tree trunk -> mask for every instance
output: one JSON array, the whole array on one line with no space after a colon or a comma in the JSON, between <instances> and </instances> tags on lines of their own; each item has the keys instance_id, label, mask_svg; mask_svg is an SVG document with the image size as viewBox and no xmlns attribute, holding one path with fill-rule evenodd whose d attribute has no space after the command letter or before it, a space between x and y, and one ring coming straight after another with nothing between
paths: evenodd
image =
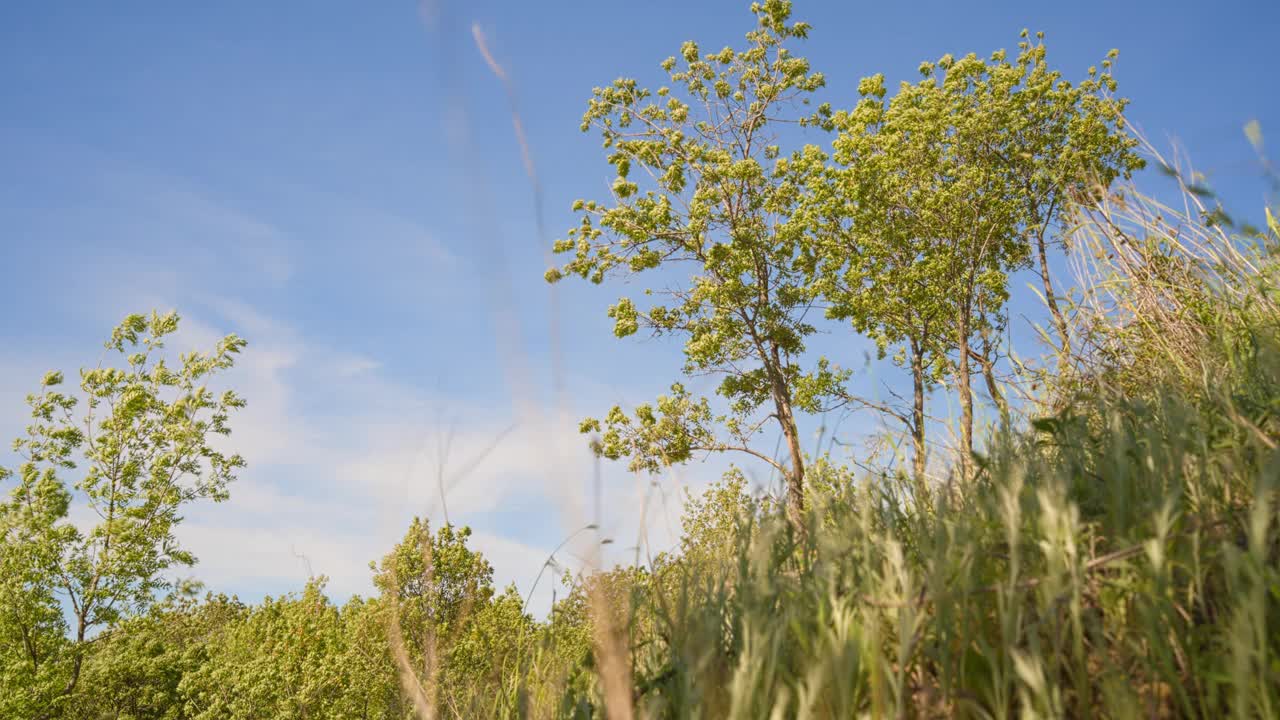
<instances>
[{"instance_id":1,"label":"tree trunk","mask_svg":"<svg viewBox=\"0 0 1280 720\"><path fill-rule=\"evenodd\" d=\"M911 431L914 451L913 464L915 477L918 482L924 479L926 467L925 395L924 352L919 339L912 338L910 342L912 375L913 379L913 402Z\"/></svg>"},{"instance_id":2,"label":"tree trunk","mask_svg":"<svg viewBox=\"0 0 1280 720\"><path fill-rule=\"evenodd\" d=\"M770 378L772 398L774 402L777 419L783 433L790 457L790 467L786 477L787 517L793 528L803 538L805 534L804 517L804 463L801 442L793 411L791 395L782 373L782 362L778 348L774 346L771 353L772 365L765 368Z\"/></svg>"},{"instance_id":3,"label":"tree trunk","mask_svg":"<svg viewBox=\"0 0 1280 720\"><path fill-rule=\"evenodd\" d=\"M37 647L35 645L28 628L24 625L20 625L21 632L24 645L32 664L33 677L38 675L40 661Z\"/></svg>"},{"instance_id":4,"label":"tree trunk","mask_svg":"<svg viewBox=\"0 0 1280 720\"><path fill-rule=\"evenodd\" d=\"M961 429L960 466L961 478L967 481L971 476L971 459L973 448L973 402L971 382L970 349L969 337L970 331L970 308L968 303L962 303L957 321L957 336L959 360L957 375L961 413Z\"/></svg>"},{"instance_id":5,"label":"tree trunk","mask_svg":"<svg viewBox=\"0 0 1280 720\"><path fill-rule=\"evenodd\" d=\"M1002 421L1008 421L1008 404L1001 391L995 373L994 348L990 339L989 329L982 330L982 351L978 357L990 397L1000 413Z\"/></svg>"},{"instance_id":6,"label":"tree trunk","mask_svg":"<svg viewBox=\"0 0 1280 720\"><path fill-rule=\"evenodd\" d=\"M77 686L83 663L83 656L85 645L85 637L87 629L87 625L85 617L80 617L78 621L75 649L71 676L65 689L62 694L67 697L72 694ZM88 611L86 607L85 613L87 617Z\"/></svg>"},{"instance_id":7,"label":"tree trunk","mask_svg":"<svg viewBox=\"0 0 1280 720\"><path fill-rule=\"evenodd\" d=\"M41 715L37 716L41 720L50 720L61 713L60 706L57 701L72 695L77 686L83 663L84 641L87 629L85 618L88 610L83 610L77 620L77 629L75 643L72 650L74 654L72 664L71 675L63 689L55 696L54 701Z\"/></svg>"},{"instance_id":8,"label":"tree trunk","mask_svg":"<svg viewBox=\"0 0 1280 720\"><path fill-rule=\"evenodd\" d=\"M1069 332L1065 317L1057 302L1047 262L1047 248L1043 231L1037 236L1036 247L1042 284L1047 306L1050 311L1057 332L1059 336L1059 344L1062 357L1066 357L1070 352Z\"/></svg>"}]
</instances>

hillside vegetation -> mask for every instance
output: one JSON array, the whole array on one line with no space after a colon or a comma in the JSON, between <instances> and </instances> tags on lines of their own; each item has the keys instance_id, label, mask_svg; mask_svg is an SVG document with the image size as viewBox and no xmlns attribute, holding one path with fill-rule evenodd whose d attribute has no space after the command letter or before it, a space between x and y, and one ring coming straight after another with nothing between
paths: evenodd
<instances>
[{"instance_id":1,"label":"hillside vegetation","mask_svg":"<svg viewBox=\"0 0 1280 720\"><path fill-rule=\"evenodd\" d=\"M318 577L295 593L253 604L166 580L194 559L175 539L185 506L227 498L245 461L227 450L242 397L207 389L246 344L230 335L207 352L169 358L163 340L179 328L177 314L130 315L106 344L120 362L82 371L73 391L53 372L29 400L32 416L0 510L0 717L113 719L388 718L1280 718L1280 223L1269 208L1257 228L1230 214L1198 174L1157 154L1126 127L1110 55L1072 84L1050 67L1041 37L1024 32L1014 53L939 58L895 90L871 75L846 107L817 101L826 81L792 50L810 31L782 0L753 5L756 24L742 49L705 52L692 42L661 65L670 84L651 90L628 78L594 90L581 127L601 134L614 179L610 198L575 202L580 221L554 248L565 261L546 273L551 282L580 278L630 293L608 309L620 338L643 332L684 343L684 377L715 378L715 397L698 397L678 378L669 395L581 423L597 454L647 474L722 453L774 472L779 491L755 488L738 468L686 503L679 546L639 564L568 574L547 617L535 617L515 587L500 588L466 528L417 521L372 569L377 595L334 605ZM834 336L870 338L895 385L866 395L854 370L809 348ZM807 424L836 412L875 420L875 444L804 451ZM1009 340L1026 314L1039 318L1040 357L1018 357Z\"/></svg>"}]
</instances>

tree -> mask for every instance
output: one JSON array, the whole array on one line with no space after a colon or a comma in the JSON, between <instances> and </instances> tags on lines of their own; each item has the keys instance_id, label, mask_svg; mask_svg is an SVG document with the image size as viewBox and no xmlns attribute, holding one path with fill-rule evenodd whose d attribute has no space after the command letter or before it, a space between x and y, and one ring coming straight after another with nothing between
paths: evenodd
<instances>
[{"instance_id":1,"label":"tree","mask_svg":"<svg viewBox=\"0 0 1280 720\"><path fill-rule=\"evenodd\" d=\"M794 217L804 183L796 169L809 166L783 158L776 129L781 123L811 123L794 110L825 82L804 58L793 56L786 44L807 37L809 25L790 21L791 4L783 0L752 4L759 26L747 35L748 47L706 54L692 41L662 64L673 86L652 91L625 77L593 92L581 129L600 131L616 175L611 202L576 201L582 223L554 246L573 259L546 274L551 282L571 274L599 283L610 276L655 272L662 278L644 291L645 300L626 296L608 310L619 338L644 330L684 338L685 374L720 376L717 392L728 404L727 413L716 415L707 400L691 397L680 383L658 405L637 407L634 422L617 407L608 414L598 451L611 459L630 457L632 468L653 471L705 452L743 452L771 465L785 478L790 517L798 528L803 504L804 462L796 414L820 411L846 376L823 361L805 362L805 340L816 330L807 319L815 301L802 268L807 260L804 224ZM785 440L788 460L783 463L754 445L769 426ZM602 423L591 418L581 425L584 432L600 431ZM685 283L678 271L690 272Z\"/></svg>"},{"instance_id":2,"label":"tree","mask_svg":"<svg viewBox=\"0 0 1280 720\"><path fill-rule=\"evenodd\" d=\"M908 412L888 403L865 401L859 403L895 417L906 429L913 446L913 472L918 479L925 475L927 455L927 427L926 396L945 372L949 341L939 332L949 312L947 297L936 281L940 271L936 259L929 255L928 239L916 236L917 229L902 220L910 215L910 209L895 205L902 200L889 194L899 170L891 158L873 149L857 159L845 136L837 140L836 160L846 165L812 176L811 197L816 246L820 248L821 261L814 265L813 286L828 300L827 317L850 322L854 330L875 341L881 358L896 346L893 362L910 368L913 393ZM872 96L882 91L877 77L864 80L860 90ZM852 119L842 115L838 119L848 133Z\"/></svg>"},{"instance_id":3,"label":"tree","mask_svg":"<svg viewBox=\"0 0 1280 720\"><path fill-rule=\"evenodd\" d=\"M432 534L426 521L414 518L403 540L378 564L374 579L387 615L390 648L408 693L431 705L440 716L467 717L484 714L476 705L494 701L502 682L498 673L514 656L522 641L533 638L531 624L513 587L497 595L492 582L493 569L481 554L466 545L471 529L447 524Z\"/></svg>"},{"instance_id":4,"label":"tree","mask_svg":"<svg viewBox=\"0 0 1280 720\"><path fill-rule=\"evenodd\" d=\"M495 716L504 702L513 710L515 703L505 683L517 676L525 661L525 656L536 637L536 627L533 619L525 612L523 599L513 583L473 610L459 634L447 650L442 688L452 699L448 708L457 717Z\"/></svg>"},{"instance_id":5,"label":"tree","mask_svg":"<svg viewBox=\"0 0 1280 720\"><path fill-rule=\"evenodd\" d=\"M959 461L961 474L967 476L973 447L973 378L975 362L997 407L1008 410L995 375L997 335L1004 327L1009 275L1027 263L1034 249L1041 257L1042 275L1055 324L1060 322L1044 257L1046 232L1057 219L1064 199L1106 184L1135 165L1129 140L1121 134L1123 101L1111 99L1110 55L1102 75L1090 68L1088 79L1075 88L1046 67L1044 45L1030 45L1025 35L1013 62L1000 50L984 61L972 54L958 60L949 55L920 67L922 81L903 85L888 103L882 75L865 78L858 87L862 99L852 111L836 113L830 123L840 132L833 144L837 168L809 187L822 251L814 269L831 317L851 320L855 328L874 337L881 346L902 345L901 361L912 369L913 395L910 413L896 413L912 434L917 476L924 473L926 392L936 381L948 375L955 380L961 408Z\"/></svg>"},{"instance_id":6,"label":"tree","mask_svg":"<svg viewBox=\"0 0 1280 720\"><path fill-rule=\"evenodd\" d=\"M750 536L763 516L767 516L769 508L761 508L762 502L750 494L746 478L739 468L730 468L720 480L712 484L699 496L689 496L685 501L681 519L680 552L678 562L688 568L690 577L714 578L718 570L735 565L738 554L749 546Z\"/></svg>"},{"instance_id":7,"label":"tree","mask_svg":"<svg viewBox=\"0 0 1280 720\"><path fill-rule=\"evenodd\" d=\"M196 674L211 661L210 650L222 646L221 638L246 620L251 610L238 600L224 595L207 595L202 601L186 592L175 594L153 606L147 613L130 617L96 637L87 650L79 688L66 715L73 718L125 720L174 720L191 717L185 709L194 684L183 679Z\"/></svg>"},{"instance_id":8,"label":"tree","mask_svg":"<svg viewBox=\"0 0 1280 720\"><path fill-rule=\"evenodd\" d=\"M347 644L341 613L324 594L325 577L310 579L301 594L265 599L262 604L212 639L207 648L207 660L189 671L179 686L185 701L185 713L196 720L217 719L248 720L261 717L320 720L359 717L361 689L351 682L351 669L345 662Z\"/></svg>"},{"instance_id":9,"label":"tree","mask_svg":"<svg viewBox=\"0 0 1280 720\"><path fill-rule=\"evenodd\" d=\"M245 403L231 390L217 395L204 384L216 374L230 368L245 342L230 334L209 351L183 354L176 369L160 357L165 338L179 328L177 314L129 315L114 331L105 348L123 356L123 368L99 366L79 373L85 411L78 416L79 397L59 391L64 376L54 371L43 377L41 392L28 396L33 422L14 447L23 460L16 474L0 472L17 480L6 501L0 504L0 625L3 629L5 675L11 679L0 706L16 715L54 717L79 682L86 642L94 630L116 623L126 612L143 612L170 582L164 573L176 565L191 565L196 559L179 545L174 534L183 507L200 500L222 501L244 459L216 449L213 438L230 434L229 415ZM80 522L69 514L73 504L88 511ZM73 485L62 476L83 469Z\"/></svg>"},{"instance_id":10,"label":"tree","mask_svg":"<svg viewBox=\"0 0 1280 720\"><path fill-rule=\"evenodd\" d=\"M1003 307L1008 270L1024 261L1024 247L1018 240L1021 207L989 148L1001 142L1008 119L984 101L1012 79L1005 74L992 72L974 55L956 61L949 57L921 67L925 79L914 85L905 84L887 104L882 75L864 79L858 90L863 98L854 110L836 114L835 160L843 168L834 187L846 189L831 216L851 218L824 256L833 315L853 318L855 325L871 330L880 341L910 343L914 396L911 427L916 444L916 472L922 471L923 420L921 412L926 361L952 355L961 411L960 474L967 475L972 444L973 406L970 371L971 338L991 316L977 314L978 307Z\"/></svg>"},{"instance_id":11,"label":"tree","mask_svg":"<svg viewBox=\"0 0 1280 720\"><path fill-rule=\"evenodd\" d=\"M352 598L341 608L341 619L345 635L345 654L341 662L347 673L348 686L345 703L351 718L412 718L412 708L403 694L388 639L388 626L389 612L387 604L380 598L365 599L357 596Z\"/></svg>"},{"instance_id":12,"label":"tree","mask_svg":"<svg viewBox=\"0 0 1280 720\"><path fill-rule=\"evenodd\" d=\"M1035 254L1036 270L1063 356L1071 353L1067 319L1060 306L1049 271L1049 251L1052 246L1065 247L1068 230L1062 222L1073 205L1102 195L1118 177L1128 178L1145 163L1135 152L1140 140L1127 133L1124 112L1129 100L1113 96L1118 86L1112 70L1119 51L1110 50L1100 67L1089 67L1086 79L1076 85L1062 79L1061 73L1048 67L1042 33L1036 33L1034 45L1027 30L1022 31L1018 57L1013 61L1022 77L1005 101L1013 105L1018 119L1007 145L997 156L1011 174L1026 205L1027 226L1023 234Z\"/></svg>"}]
</instances>

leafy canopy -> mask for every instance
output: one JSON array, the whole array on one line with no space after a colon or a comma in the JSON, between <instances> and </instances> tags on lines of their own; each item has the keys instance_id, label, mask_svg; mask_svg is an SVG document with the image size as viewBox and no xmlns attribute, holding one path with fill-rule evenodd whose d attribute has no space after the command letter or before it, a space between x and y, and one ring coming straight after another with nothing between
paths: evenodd
<instances>
[{"instance_id":1,"label":"leafy canopy","mask_svg":"<svg viewBox=\"0 0 1280 720\"><path fill-rule=\"evenodd\" d=\"M244 458L218 450L215 437L230 435L229 415L246 403L232 391L216 393L205 384L215 375L230 368L246 342L230 334L209 351L184 353L174 367L163 356L165 338L178 329L178 315L153 313L149 316L130 315L115 329L105 347L123 359L123 367L100 366L80 371L79 396L60 390L65 377L56 371L45 375L39 393L28 396L32 419L25 436L15 441L14 450L23 460L16 473L0 469L0 477L17 480L0 510L0 606L10 609L0 620L4 634L21 638L21 652L4 654L5 672L23 678L23 690L0 702L0 709L48 707L67 697L78 682L85 640L94 629L113 624L126 614L145 611L158 591L171 585L166 570L195 562L173 534L184 506L201 499L223 500ZM73 518L72 506L89 511Z\"/></svg>"},{"instance_id":2,"label":"leafy canopy","mask_svg":"<svg viewBox=\"0 0 1280 720\"><path fill-rule=\"evenodd\" d=\"M579 200L574 205L582 220L554 249L571 259L546 274L551 282L572 274L600 284L608 276L651 276L641 297L623 297L608 310L620 338L642 330L683 339L686 375L720 376L717 392L726 400L727 412L717 416L706 399L691 397L679 382L655 405L640 406L633 421L618 407L608 414L598 450L609 458L631 457L632 468L652 470L687 460L697 451L746 451L772 463L772 458L751 446L772 420L790 441L796 437L794 412L820 410L847 376L824 361L806 361L806 339L817 330L808 318L816 300L804 268L812 261L805 242L806 226L796 215L805 184L797 169L808 167L783 155L778 128L785 123L809 125L827 109L805 116L796 112L825 81L804 58L793 55L787 44L807 37L809 25L790 20L790 2L771 0L751 6L757 21L744 49L707 52L691 41L661 64L671 83L652 91L627 78L594 90L581 129L599 131L615 174L610 202ZM802 480L801 458L796 440L788 474L794 486ZM587 420L583 432L601 430L600 420Z\"/></svg>"}]
</instances>

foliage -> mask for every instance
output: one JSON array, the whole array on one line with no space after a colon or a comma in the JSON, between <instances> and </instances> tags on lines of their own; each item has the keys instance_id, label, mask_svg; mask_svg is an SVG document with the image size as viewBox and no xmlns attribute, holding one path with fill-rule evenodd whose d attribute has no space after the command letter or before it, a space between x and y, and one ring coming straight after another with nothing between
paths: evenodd
<instances>
[{"instance_id":1,"label":"foliage","mask_svg":"<svg viewBox=\"0 0 1280 720\"><path fill-rule=\"evenodd\" d=\"M1176 286L1122 255L1097 278L1116 302L1086 327L1104 336L1079 336L1078 349L1109 343L1116 332L1140 351L1092 365L1078 357L1079 375L1055 389L1071 396L1024 430L1005 429L992 436L971 480L925 489L904 476L837 477L811 503L812 530L799 547L780 516L765 512L744 523L724 523L744 501L733 477L692 507L682 556L654 570L654 577L699 557L697 570L640 586L630 605L636 712L643 717L1082 717L1271 717L1280 705L1280 463L1276 397L1280 397L1280 331L1272 311L1275 272L1280 236L1222 236L1193 262L1184 253ZM1136 303L1175 288L1181 304L1165 303L1170 316L1130 314ZM1259 275L1223 278L1243 246ZM1202 224L1185 217L1180 238L1207 238Z\"/></svg>"},{"instance_id":2,"label":"foliage","mask_svg":"<svg viewBox=\"0 0 1280 720\"><path fill-rule=\"evenodd\" d=\"M206 646L209 659L183 678L181 688L189 717L200 720L216 718L336 718L359 717L359 709L353 701L362 693L346 662L347 649L341 611L323 596L323 579L311 580L300 595L266 599L241 621L227 628Z\"/></svg>"},{"instance_id":3,"label":"foliage","mask_svg":"<svg viewBox=\"0 0 1280 720\"><path fill-rule=\"evenodd\" d=\"M991 399L1008 411L994 376L996 339L1005 327L1010 275L1038 252L1046 296L1057 321L1062 322L1045 263L1045 238L1071 200L1092 196L1141 165L1131 150L1135 141L1122 132L1125 101L1112 99L1114 52L1080 84L1073 85L1048 68L1044 43L1031 44L1025 31L1016 58L998 50L985 61L974 55L922 63L919 83L905 83L887 102L883 75L865 77L858 86L861 99L854 109L835 113L828 122L837 129L832 168L815 167L807 174L817 256L813 280L828 303L827 316L851 321L853 328L875 340L882 355L890 345L902 348L897 362L910 366L914 392L910 410L895 412L915 440L915 473L925 474L926 393L948 375L957 386L962 413L959 459L963 469L973 448L971 364L975 359L987 377Z\"/></svg>"},{"instance_id":4,"label":"foliage","mask_svg":"<svg viewBox=\"0 0 1280 720\"><path fill-rule=\"evenodd\" d=\"M174 720L187 717L186 698L194 678L211 662L210 649L219 644L219 637L231 627L245 620L251 609L235 599L212 594L200 601L185 593L175 595L153 606L146 614L128 618L92 641L83 673L83 691L76 694L69 716L90 719L100 718Z\"/></svg>"},{"instance_id":5,"label":"foliage","mask_svg":"<svg viewBox=\"0 0 1280 720\"><path fill-rule=\"evenodd\" d=\"M396 656L402 681L436 707L448 708L463 718L479 711L479 707L492 702L501 682L500 673L532 632L531 621L514 586L497 595L492 584L493 569L479 553L467 547L470 529L444 525L433 535L425 521L415 518L404 538L378 565L374 580L391 621L390 652Z\"/></svg>"},{"instance_id":6,"label":"foliage","mask_svg":"<svg viewBox=\"0 0 1280 720\"><path fill-rule=\"evenodd\" d=\"M499 592L468 528L413 519L400 543L370 568L378 596L335 604L315 577L299 592L251 604L170 584L168 570L194 561L173 535L189 502L223 499L243 460L218 449L241 398L205 387L245 345L233 335L171 368L159 357L177 315L129 316L107 343L126 366L81 371L82 407L52 372L29 401L34 421L15 447L24 460L0 509L0 716L24 718L803 718L1278 717L1280 708L1280 224L1270 208L1262 228L1234 220L1198 175L1151 154L1181 190L1182 210L1143 194L1128 176L1141 166L1107 60L1075 86L1047 67L1044 46L1025 33L1017 55L943 57L888 99L881 75L863 80L855 108L795 113L824 82L786 47L809 33L783 0L756 3L747 49L706 54L691 42L663 65L675 89L646 90L626 78L594 93L583 126L600 130L617 176L611 203L580 202L582 222L556 249L572 257L549 278L652 274L646 305L625 297L609 311L621 336L643 329L684 339L687 375L718 374L720 401L692 396L680 382L656 402L583 422L600 453L648 472L710 452L744 452L784 472L785 496L753 493L739 468L686 502L679 547L638 564L567 575L546 619L534 619L513 586ZM916 445L912 465L862 471L830 454L802 454L796 416L847 403L901 419ZM1036 263L1054 337L1023 422L1005 407L996 372L1012 274ZM848 393L848 373L807 352L819 310L901 358L916 389L907 411ZM924 473L925 393L951 382L962 402L962 447L941 483ZM1070 246L1083 275L1074 295L1057 296L1048 275L1047 252ZM810 145L783 155L781 121L836 131L830 155ZM996 427L974 428L971 377L982 375L1003 416ZM770 427L789 443L787 463L759 447Z\"/></svg>"},{"instance_id":7,"label":"foliage","mask_svg":"<svg viewBox=\"0 0 1280 720\"><path fill-rule=\"evenodd\" d=\"M176 313L128 316L114 331L105 348L120 355L125 365L81 370L79 387L84 399L83 414L76 414L80 398L60 390L63 374L54 371L43 377L40 393L27 396L33 422L13 447L22 459L7 501L0 503L0 602L7 610L0 622L5 641L3 673L16 692L2 694L0 710L13 715L45 715L56 710L75 690L81 671L85 644L93 631L146 608L168 581L164 572L176 565L191 565L195 559L179 546L173 533L183 507L200 499L222 500L243 459L216 449L214 437L229 435L228 415L245 404L233 391L215 394L203 383L231 365L245 343L233 335L221 339L211 351L183 354L176 369L161 356L165 338L179 328ZM73 503L97 520L86 524L71 519ZM62 477L82 469L73 485Z\"/></svg>"},{"instance_id":8,"label":"foliage","mask_svg":"<svg viewBox=\"0 0 1280 720\"><path fill-rule=\"evenodd\" d=\"M634 422L618 407L609 412L598 450L609 458L632 457L632 468L652 470L685 461L701 452L746 452L777 467L787 479L793 517L802 507L804 469L795 413L819 411L835 398L846 374L805 354L805 341L816 331L808 317L815 301L806 276L805 224L797 217L803 179L784 158L777 126L803 120L794 111L826 82L804 58L793 55L788 44L808 36L808 24L790 21L791 5L784 0L752 4L758 27L747 35L748 47L708 53L691 41L661 64L672 84L650 91L629 78L595 90L581 127L600 131L616 175L611 202L576 201L582 223L554 246L573 259L546 274L551 281L573 274L599 283L612 274L634 275L662 270L642 300L626 296L608 310L620 338L643 330L684 338L685 375L720 375L717 391L729 407L716 415L706 400L690 397L679 383L656 406L638 406ZM779 463L756 445L756 439L771 427L788 443L788 464ZM584 432L601 430L601 422L592 418L581 425Z\"/></svg>"},{"instance_id":9,"label":"foliage","mask_svg":"<svg viewBox=\"0 0 1280 720\"><path fill-rule=\"evenodd\" d=\"M620 406L582 424L582 432L602 432L595 449L610 459L629 458L631 469L654 472L706 452L742 452L772 466L786 478L794 526L804 499L804 456L799 443L797 416L848 406L875 410L900 421L914 443L914 475L924 478L926 465L927 396L942 380L953 383L961 410L959 467L966 476L974 443L974 373L982 373L992 402L1006 415L1010 408L997 378L1011 274L1037 259L1045 297L1066 353L1068 331L1047 269L1049 245L1062 243L1065 209L1142 166L1124 129L1125 100L1114 98L1113 52L1076 85L1048 66L1044 44L1024 31L1016 58L998 50L985 61L974 55L921 64L922 81L904 85L888 102L882 74L863 79L856 108L834 112L828 103L805 115L797 112L825 82L786 47L787 41L808 36L808 25L790 22L790 4L779 0L753 6L759 25L747 50L705 54L692 42L663 64L673 84L653 92L626 78L595 91L582 127L599 129L617 175L612 203L577 201L582 223L554 248L573 259L547 274L552 281L575 274L599 284L612 275L657 271L665 289L645 288L646 301L625 297L608 310L620 338L644 329L685 338L686 375L718 374L727 413L675 383L670 394L627 415ZM851 373L805 352L807 339L821 329L815 308L874 340L882 354L895 345L899 364L910 367L913 395L907 408L850 394L846 386ZM830 154L809 143L786 153L778 127L786 123L838 131ZM780 463L754 441L767 430L777 430L786 444L788 463ZM682 269L694 270L687 287L675 277Z\"/></svg>"}]
</instances>

